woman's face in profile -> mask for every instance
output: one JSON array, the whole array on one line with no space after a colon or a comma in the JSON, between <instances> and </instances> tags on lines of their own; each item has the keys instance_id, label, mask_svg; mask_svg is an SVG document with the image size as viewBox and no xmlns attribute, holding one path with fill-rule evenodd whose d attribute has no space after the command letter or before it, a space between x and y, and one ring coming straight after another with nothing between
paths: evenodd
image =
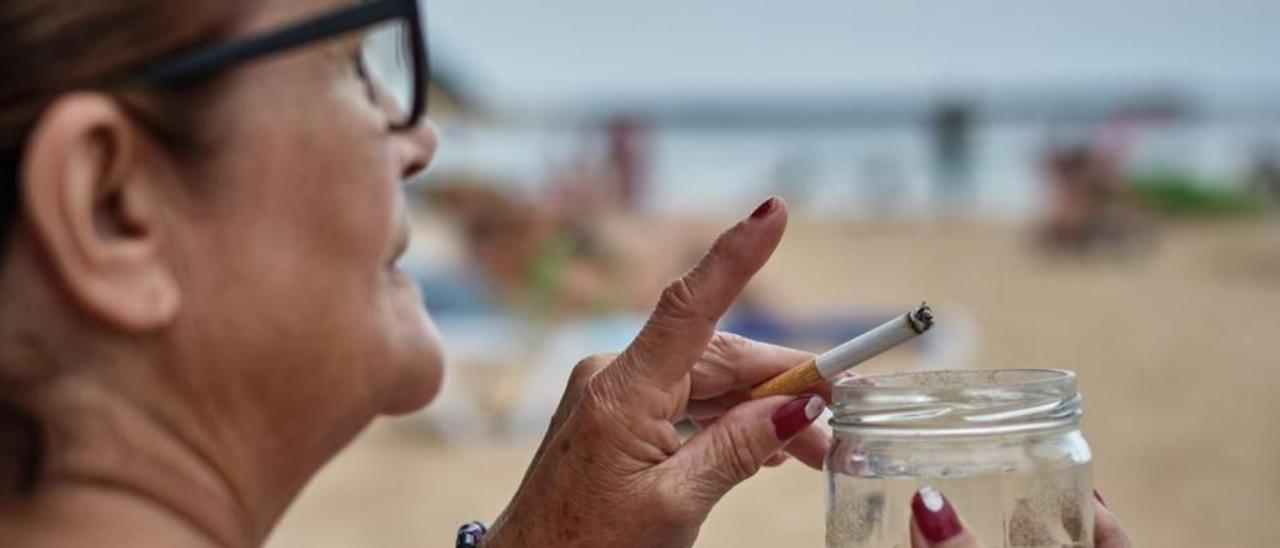
<instances>
[{"instance_id":1,"label":"woman's face in profile","mask_svg":"<svg viewBox=\"0 0 1280 548\"><path fill-rule=\"evenodd\" d=\"M434 397L443 370L438 338L413 280L395 265L408 242L409 226L402 194L402 181L427 166L436 148L436 134L425 123L404 131L388 131L388 113L371 98L371 90L355 64L360 38L354 35L302 48L238 68L225 80L225 89L208 106L210 156L191 171L196 180L190 227L176 247L186 253L182 307L192 351L205 354L187 358L208 362L208 381L229 391L225 398L248 397L280 407L276 411L298 418L328 419L327 413L396 413L416 409ZM270 30L310 17L342 4L327 0L269 0L258 2L240 34Z\"/></svg>"}]
</instances>

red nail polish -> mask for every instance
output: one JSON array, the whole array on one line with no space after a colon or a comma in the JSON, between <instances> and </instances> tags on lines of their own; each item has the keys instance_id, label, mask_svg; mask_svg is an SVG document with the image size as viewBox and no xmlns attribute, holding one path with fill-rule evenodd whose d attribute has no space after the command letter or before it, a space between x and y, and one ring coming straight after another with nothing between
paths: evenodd
<instances>
[{"instance_id":1,"label":"red nail polish","mask_svg":"<svg viewBox=\"0 0 1280 548\"><path fill-rule=\"evenodd\" d=\"M924 487L915 494L912 501L912 513L918 528L925 538L931 542L943 542L959 534L964 529L959 519L951 505L941 493L930 487Z\"/></svg>"},{"instance_id":2,"label":"red nail polish","mask_svg":"<svg viewBox=\"0 0 1280 548\"><path fill-rule=\"evenodd\" d=\"M1104 507L1108 507L1105 501L1100 494L1095 488L1093 492L1094 497L1098 500L1098 502L1104 506Z\"/></svg>"},{"instance_id":3,"label":"red nail polish","mask_svg":"<svg viewBox=\"0 0 1280 548\"><path fill-rule=\"evenodd\" d=\"M802 395L784 405L775 411L772 416L776 434L779 440L788 440L810 424L820 415L825 408L825 404L820 396L812 395Z\"/></svg>"},{"instance_id":4,"label":"red nail polish","mask_svg":"<svg viewBox=\"0 0 1280 548\"><path fill-rule=\"evenodd\" d=\"M751 219L761 219L766 217L776 209L777 203L777 197L770 197L756 208L750 216Z\"/></svg>"}]
</instances>

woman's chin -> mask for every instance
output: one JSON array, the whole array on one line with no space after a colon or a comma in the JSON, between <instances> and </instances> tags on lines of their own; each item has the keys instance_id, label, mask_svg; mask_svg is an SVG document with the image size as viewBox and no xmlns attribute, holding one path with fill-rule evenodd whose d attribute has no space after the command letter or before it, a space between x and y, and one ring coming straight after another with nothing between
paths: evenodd
<instances>
[{"instance_id":1,"label":"woman's chin","mask_svg":"<svg viewBox=\"0 0 1280 548\"><path fill-rule=\"evenodd\" d=\"M389 309L390 323L382 327L383 342L391 352L380 370L382 393L381 411L385 414L394 415L410 413L420 409L432 401L441 388L444 358L440 336L424 305L422 295L414 278L397 264L385 269L383 305Z\"/></svg>"},{"instance_id":2,"label":"woman's chin","mask_svg":"<svg viewBox=\"0 0 1280 548\"><path fill-rule=\"evenodd\" d=\"M395 361L393 377L386 386L386 397L383 413L393 415L409 413L423 408L435 398L441 388L444 368L444 356L438 331L418 300L417 308L411 319L406 319L404 324L397 326L407 338L400 354Z\"/></svg>"},{"instance_id":3,"label":"woman's chin","mask_svg":"<svg viewBox=\"0 0 1280 548\"><path fill-rule=\"evenodd\" d=\"M442 385L444 366L437 346L434 352L428 353L401 368L397 381L390 386L383 410L384 415L401 415L417 411L428 405L438 394Z\"/></svg>"},{"instance_id":4,"label":"woman's chin","mask_svg":"<svg viewBox=\"0 0 1280 548\"><path fill-rule=\"evenodd\" d=\"M439 391L441 383L438 379L432 382L422 383L415 383L414 388L406 385L396 387L396 392L388 401L382 412L383 414L393 416L409 414L420 410L427 406L435 397Z\"/></svg>"}]
</instances>

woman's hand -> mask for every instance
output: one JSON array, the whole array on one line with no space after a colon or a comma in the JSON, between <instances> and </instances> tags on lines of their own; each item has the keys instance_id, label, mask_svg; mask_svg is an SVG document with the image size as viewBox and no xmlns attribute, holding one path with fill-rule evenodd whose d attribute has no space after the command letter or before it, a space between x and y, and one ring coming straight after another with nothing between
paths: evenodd
<instances>
[{"instance_id":1,"label":"woman's hand","mask_svg":"<svg viewBox=\"0 0 1280 548\"><path fill-rule=\"evenodd\" d=\"M952 506L942 494L930 488L925 488L915 495L912 502L911 536L912 548L982 548L983 546L970 531L966 529ZM1095 492L1094 511L1095 520L1094 531L1094 547L1099 548L1128 548L1132 545L1129 537L1120 527L1115 515L1105 506Z\"/></svg>"},{"instance_id":2,"label":"woman's hand","mask_svg":"<svg viewBox=\"0 0 1280 548\"><path fill-rule=\"evenodd\" d=\"M750 217L723 233L698 265L664 291L654 312L634 342L621 354L589 357L576 366L548 431L514 499L483 541L486 548L509 546L689 546L713 505L731 488L754 474L763 464L780 462L783 450L819 469L829 440L825 433L810 425L824 407L820 396L774 397L748 402L746 389L810 357L807 353L754 342L738 336L716 333L715 325L754 274L764 265L780 240L786 224L785 205L776 197L762 204ZM682 443L673 423L689 416L703 429Z\"/></svg>"}]
</instances>

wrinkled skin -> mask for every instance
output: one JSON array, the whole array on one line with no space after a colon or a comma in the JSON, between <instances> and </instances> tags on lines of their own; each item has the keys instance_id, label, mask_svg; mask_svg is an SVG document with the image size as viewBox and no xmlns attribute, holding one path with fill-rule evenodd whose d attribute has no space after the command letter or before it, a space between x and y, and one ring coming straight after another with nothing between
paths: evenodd
<instances>
[{"instance_id":1,"label":"wrinkled skin","mask_svg":"<svg viewBox=\"0 0 1280 548\"><path fill-rule=\"evenodd\" d=\"M731 488L755 474L762 465L779 463L783 449L817 469L829 442L826 434L812 425L790 438L781 440L770 415L793 399L783 395L747 402L746 389L811 357L806 353L760 343L715 331L716 322L772 253L787 223L785 207L778 200L772 213L744 220L720 236L701 263L664 292L653 314L635 341L620 354L589 357L575 368L562 402L514 500L494 527L484 546L691 546L712 506ZM688 415L705 427L682 443L672 423Z\"/></svg>"}]
</instances>

